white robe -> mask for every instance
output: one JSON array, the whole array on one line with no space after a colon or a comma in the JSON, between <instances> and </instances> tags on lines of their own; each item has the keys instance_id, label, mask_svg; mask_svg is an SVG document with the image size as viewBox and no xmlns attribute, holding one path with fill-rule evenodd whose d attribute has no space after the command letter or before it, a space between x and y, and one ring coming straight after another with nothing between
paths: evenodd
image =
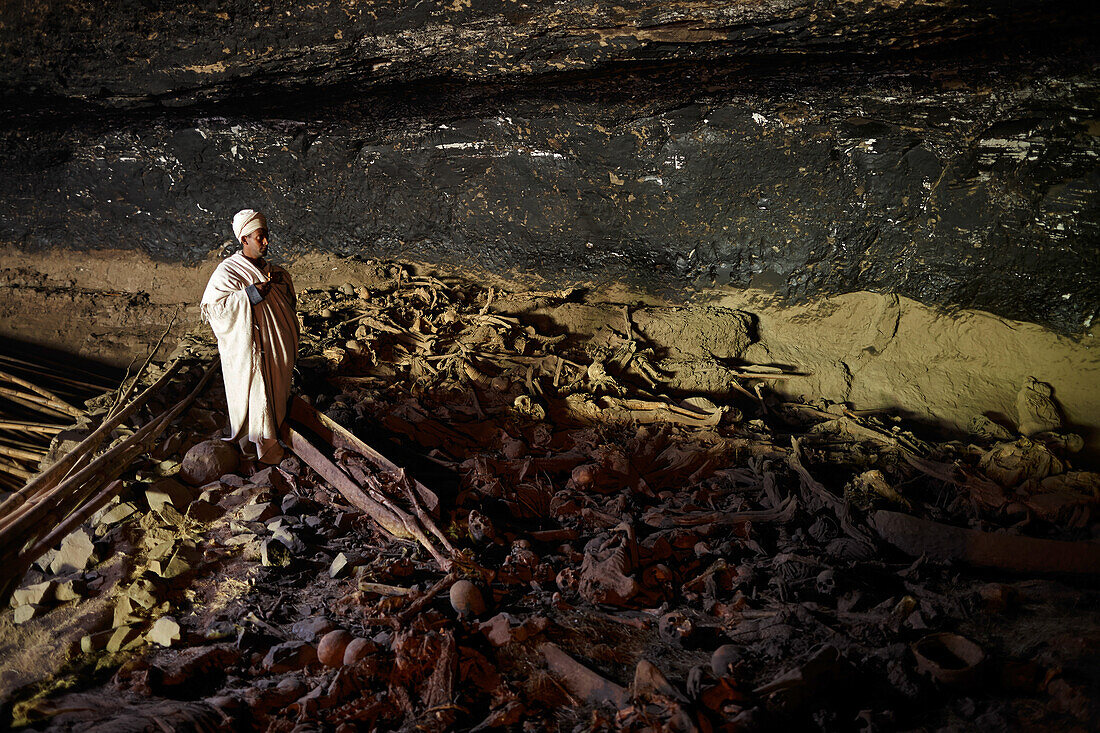
<instances>
[{"instance_id":1,"label":"white robe","mask_svg":"<svg viewBox=\"0 0 1100 733\"><path fill-rule=\"evenodd\" d=\"M254 443L256 456L265 462L277 462L282 451L277 442L278 431L285 417L291 382L291 376L299 341L299 327L295 309L296 299L290 277L282 268L268 264L262 270L239 252L221 262L210 278L202 299L201 314L217 336L230 423L230 440L238 441L249 454L248 441ZM283 272L283 283L272 285L266 297L255 305L251 305L246 288L267 280L273 272Z\"/></svg>"}]
</instances>

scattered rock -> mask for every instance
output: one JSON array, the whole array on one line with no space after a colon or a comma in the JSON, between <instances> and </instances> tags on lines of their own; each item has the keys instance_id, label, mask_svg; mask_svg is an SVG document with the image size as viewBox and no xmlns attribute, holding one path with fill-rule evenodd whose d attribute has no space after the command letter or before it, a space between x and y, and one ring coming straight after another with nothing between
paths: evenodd
<instances>
[{"instance_id":1,"label":"scattered rock","mask_svg":"<svg viewBox=\"0 0 1100 733\"><path fill-rule=\"evenodd\" d=\"M286 477L282 474L277 466L271 466L255 473L251 478L251 483L260 486L270 487L271 489L279 494L284 494L291 490L291 486Z\"/></svg>"},{"instance_id":2,"label":"scattered rock","mask_svg":"<svg viewBox=\"0 0 1100 733\"><path fill-rule=\"evenodd\" d=\"M167 616L163 616L156 621L145 637L150 641L165 647L170 647L175 642L179 641L181 637L181 631L179 623L174 619Z\"/></svg>"},{"instance_id":3,"label":"scattered rock","mask_svg":"<svg viewBox=\"0 0 1100 733\"><path fill-rule=\"evenodd\" d=\"M81 649L83 653L89 654L103 650L114 633L114 629L108 630L85 635L81 638Z\"/></svg>"},{"instance_id":4,"label":"scattered rock","mask_svg":"<svg viewBox=\"0 0 1100 733\"><path fill-rule=\"evenodd\" d=\"M261 522L265 522L279 515L281 510L274 503L257 503L243 506L238 509L234 514L242 521Z\"/></svg>"},{"instance_id":5,"label":"scattered rock","mask_svg":"<svg viewBox=\"0 0 1100 733\"><path fill-rule=\"evenodd\" d=\"M133 603L128 595L119 595L115 602L113 612L113 626L117 627L129 624L137 620L135 614Z\"/></svg>"},{"instance_id":6,"label":"scattered rock","mask_svg":"<svg viewBox=\"0 0 1100 733\"><path fill-rule=\"evenodd\" d=\"M23 624L44 612L46 607L35 605L27 604L16 607L12 617L15 624Z\"/></svg>"},{"instance_id":7,"label":"scattered rock","mask_svg":"<svg viewBox=\"0 0 1100 733\"><path fill-rule=\"evenodd\" d=\"M133 515L138 510L132 503L126 502L121 502L111 507L99 517L98 524L103 525L111 525L119 523Z\"/></svg>"},{"instance_id":8,"label":"scattered rock","mask_svg":"<svg viewBox=\"0 0 1100 733\"><path fill-rule=\"evenodd\" d=\"M124 625L114 629L106 644L106 651L110 653L116 653L122 650L135 646L141 642L141 633L136 625Z\"/></svg>"},{"instance_id":9,"label":"scattered rock","mask_svg":"<svg viewBox=\"0 0 1100 733\"><path fill-rule=\"evenodd\" d=\"M81 578L67 578L69 579L59 580L54 595L55 599L59 602L65 602L79 600L83 598L87 590L86 583Z\"/></svg>"},{"instance_id":10,"label":"scattered rock","mask_svg":"<svg viewBox=\"0 0 1100 733\"><path fill-rule=\"evenodd\" d=\"M192 568L192 564L189 558L194 552L188 548L181 546L174 552L169 560L155 560L149 564L150 570L161 577L167 579L173 579L188 573Z\"/></svg>"},{"instance_id":11,"label":"scattered rock","mask_svg":"<svg viewBox=\"0 0 1100 733\"><path fill-rule=\"evenodd\" d=\"M203 524L207 524L216 520L224 514L224 510L218 506L200 498L191 502L187 509L186 516L192 520Z\"/></svg>"},{"instance_id":12,"label":"scattered rock","mask_svg":"<svg viewBox=\"0 0 1100 733\"><path fill-rule=\"evenodd\" d=\"M150 510L159 512L162 506L169 504L179 511L185 511L192 500L193 496L192 490L173 478L162 478L150 485L145 492L145 498Z\"/></svg>"},{"instance_id":13,"label":"scattered rock","mask_svg":"<svg viewBox=\"0 0 1100 733\"><path fill-rule=\"evenodd\" d=\"M267 538L261 544L261 563L265 566L272 566L285 567L289 565L293 559L293 555L289 548L279 540L272 538Z\"/></svg>"},{"instance_id":14,"label":"scattered rock","mask_svg":"<svg viewBox=\"0 0 1100 733\"><path fill-rule=\"evenodd\" d=\"M274 646L269 650L262 663L264 670L273 673L281 673L301 669L317 661L317 653L313 646L303 641L289 641Z\"/></svg>"},{"instance_id":15,"label":"scattered rock","mask_svg":"<svg viewBox=\"0 0 1100 733\"><path fill-rule=\"evenodd\" d=\"M19 606L31 604L38 605L43 604L53 599L55 589L57 584L53 581L45 581L23 587L16 590L12 593L11 605L15 606Z\"/></svg>"},{"instance_id":16,"label":"scattered rock","mask_svg":"<svg viewBox=\"0 0 1100 733\"><path fill-rule=\"evenodd\" d=\"M51 564L58 553L57 549L49 549L34 561L33 565L43 571L49 571Z\"/></svg>"},{"instance_id":17,"label":"scattered rock","mask_svg":"<svg viewBox=\"0 0 1100 733\"><path fill-rule=\"evenodd\" d=\"M330 565L329 574L331 578L338 578L342 577L363 564L364 560L362 556L355 554L349 555L343 552L339 552Z\"/></svg>"},{"instance_id":18,"label":"scattered rock","mask_svg":"<svg viewBox=\"0 0 1100 733\"><path fill-rule=\"evenodd\" d=\"M291 627L291 632L300 639L307 642L312 643L334 629L335 625L329 620L319 616L295 622Z\"/></svg>"},{"instance_id":19,"label":"scattered rock","mask_svg":"<svg viewBox=\"0 0 1100 733\"><path fill-rule=\"evenodd\" d=\"M237 469L240 459L237 449L229 443L218 439L213 439L197 444L186 452L178 474L182 479L193 486L201 486Z\"/></svg>"},{"instance_id":20,"label":"scattered rock","mask_svg":"<svg viewBox=\"0 0 1100 733\"><path fill-rule=\"evenodd\" d=\"M78 529L65 537L61 544L60 549L50 565L50 571L57 575L63 575L81 572L87 567L93 556L94 546L92 539L84 529Z\"/></svg>"},{"instance_id":21,"label":"scattered rock","mask_svg":"<svg viewBox=\"0 0 1100 733\"><path fill-rule=\"evenodd\" d=\"M157 603L157 590L155 585L150 581L141 579L134 582L126 591L126 596L130 599L132 603L145 609L152 609Z\"/></svg>"}]
</instances>

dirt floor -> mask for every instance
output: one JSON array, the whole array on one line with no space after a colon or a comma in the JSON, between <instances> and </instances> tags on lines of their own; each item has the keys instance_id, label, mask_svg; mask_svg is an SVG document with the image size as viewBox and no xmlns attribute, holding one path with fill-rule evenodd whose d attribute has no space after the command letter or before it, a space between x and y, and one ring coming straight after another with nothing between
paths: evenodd
<instances>
[{"instance_id":1,"label":"dirt floor","mask_svg":"<svg viewBox=\"0 0 1100 733\"><path fill-rule=\"evenodd\" d=\"M209 447L225 425L224 398L216 381L162 436L153 451L121 471L125 491L86 524L77 567L60 567L49 554L17 584L24 593L0 617L0 695L13 725L36 730L489 730L791 730L1089 729L1097 723L1096 517L1100 475L1078 470L1081 441L1040 382L1030 384L963 440L947 440L924 424L888 413L869 413L818 395L791 398L807 369L793 357L814 345L813 324L863 314L868 347L903 357L897 340L916 326L915 306L895 302L896 314L840 298L832 311L791 309L783 322L741 302L683 308L652 303L627 306L588 302L576 291L513 294L458 279L418 276L399 266L378 263L335 288L298 283L304 329L295 390L306 404L295 422L325 457L300 450L274 469L255 472ZM136 420L143 423L188 390L215 352L206 328L181 332L174 355L190 364ZM323 439L323 421L331 419L400 465L430 493L417 495L401 477ZM402 528L366 516L348 481L396 513L428 512ZM783 352L766 335L795 327Z\"/></svg>"}]
</instances>

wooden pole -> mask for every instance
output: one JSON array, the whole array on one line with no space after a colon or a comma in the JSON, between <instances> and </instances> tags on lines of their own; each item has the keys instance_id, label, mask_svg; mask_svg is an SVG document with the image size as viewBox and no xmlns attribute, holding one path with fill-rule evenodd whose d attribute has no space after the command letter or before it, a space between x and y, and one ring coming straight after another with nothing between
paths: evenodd
<instances>
[{"instance_id":1,"label":"wooden pole","mask_svg":"<svg viewBox=\"0 0 1100 733\"><path fill-rule=\"evenodd\" d=\"M51 489L44 490L31 501L25 500L11 516L0 515L0 566L23 548L34 525L45 517L59 502L53 500L79 490L83 485L86 492L90 489L85 484L93 480L97 485L110 478L107 468L121 457L128 459L121 462L124 467L132 458L147 450L146 444L157 437L201 392L215 373L219 361L215 359L194 389L174 406L152 420L131 436L94 459L86 466Z\"/></svg>"},{"instance_id":2,"label":"wooden pole","mask_svg":"<svg viewBox=\"0 0 1100 733\"><path fill-rule=\"evenodd\" d=\"M7 372L0 370L0 378L30 390L42 397L47 399L51 405L56 405L76 416L83 414L84 412L60 399L57 395L28 381L15 376Z\"/></svg>"},{"instance_id":3,"label":"wooden pole","mask_svg":"<svg viewBox=\"0 0 1100 733\"><path fill-rule=\"evenodd\" d=\"M182 366L182 362L176 361L159 380L148 388L125 408L107 419L94 431L71 451L32 480L22 489L0 505L0 517L6 516L29 497L56 485L61 478L76 462L95 449L110 431L114 429L127 417L141 406L173 376Z\"/></svg>"}]
</instances>

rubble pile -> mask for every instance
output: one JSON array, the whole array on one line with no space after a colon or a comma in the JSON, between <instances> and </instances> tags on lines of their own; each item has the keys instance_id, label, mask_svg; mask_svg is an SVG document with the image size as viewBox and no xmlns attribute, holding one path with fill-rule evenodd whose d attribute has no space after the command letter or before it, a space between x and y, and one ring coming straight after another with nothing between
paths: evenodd
<instances>
[{"instance_id":1,"label":"rubble pile","mask_svg":"<svg viewBox=\"0 0 1100 733\"><path fill-rule=\"evenodd\" d=\"M34 680L5 672L14 721L34 728L132 730L155 724L172 729L339 730L862 730L1030 725L1070 729L1096 720L1095 656L1100 632L1091 580L1100 568L1094 540L1100 475L1072 467L1081 439L1063 429L1056 404L1040 383L1023 385L1016 431L981 417L968 441L936 441L889 416L858 413L841 404L784 402L767 385L798 375L794 369L738 363L713 348L691 351L682 315L655 307L615 308L616 319L588 325L560 320L584 299L579 292L502 294L481 286L414 276L395 266L372 283L303 292L299 397L397 463L427 489L417 499L406 476L372 470L369 456L331 445L325 460L396 516L417 516L428 536L421 542L363 512L305 454L253 473L218 441L225 401L215 385L122 477L128 488L29 572L13 597L8 631L18 644L37 623L77 647L71 661ZM752 325L729 312L725 339L746 338ZM211 352L198 330L180 356L195 359Z\"/></svg>"}]
</instances>

